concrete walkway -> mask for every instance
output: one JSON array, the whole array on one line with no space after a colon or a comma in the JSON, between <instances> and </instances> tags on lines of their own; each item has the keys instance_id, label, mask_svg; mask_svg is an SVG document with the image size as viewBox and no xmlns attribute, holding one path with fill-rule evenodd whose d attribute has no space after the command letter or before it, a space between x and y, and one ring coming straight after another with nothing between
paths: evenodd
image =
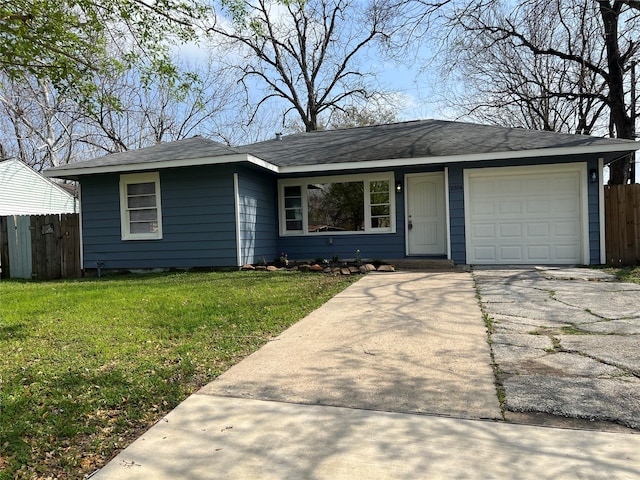
<instances>
[{"instance_id":1,"label":"concrete walkway","mask_svg":"<svg viewBox=\"0 0 640 480\"><path fill-rule=\"evenodd\" d=\"M501 421L483 320L468 272L369 274L177 407L91 479L229 479L524 478L638 478L640 474L640 435L557 429L507 424Z\"/></svg>"}]
</instances>

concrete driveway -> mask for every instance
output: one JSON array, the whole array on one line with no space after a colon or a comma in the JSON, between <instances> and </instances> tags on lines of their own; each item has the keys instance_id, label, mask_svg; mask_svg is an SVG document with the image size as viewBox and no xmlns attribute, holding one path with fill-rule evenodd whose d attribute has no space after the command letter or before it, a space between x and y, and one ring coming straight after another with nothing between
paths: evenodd
<instances>
[{"instance_id":1,"label":"concrete driveway","mask_svg":"<svg viewBox=\"0 0 640 480\"><path fill-rule=\"evenodd\" d=\"M94 476L91 480L138 480L299 479L320 480L453 478L538 480L542 478L631 479L640 478L640 435L618 432L550 428L504 422L494 383L491 352L471 273L449 272L402 272L367 275L180 404ZM516 297L520 282L546 281L533 271L518 273L476 272L488 308L524 306ZM547 335L530 335L531 326L519 312L493 315L513 319L513 329L500 329L500 334L552 342ZM508 401L530 401L523 389L505 379ZM534 303L552 305L542 289ZM609 379L624 384L638 379L627 375ZM534 354L545 355L544 347L531 347ZM533 295L537 290L529 285L522 295ZM496 342L494 352L507 363ZM527 327L517 327L517 318ZM529 394L538 393L527 386Z\"/></svg>"},{"instance_id":2,"label":"concrete driveway","mask_svg":"<svg viewBox=\"0 0 640 480\"><path fill-rule=\"evenodd\" d=\"M316 405L325 405L402 413L425 413L477 419L502 419L500 405L497 399L485 327L474 290L473 280L468 274L460 272L399 272L392 274L370 274L341 293L201 390L202 394Z\"/></svg>"},{"instance_id":3,"label":"concrete driveway","mask_svg":"<svg viewBox=\"0 0 640 480\"><path fill-rule=\"evenodd\" d=\"M615 282L613 278L598 270L557 268L517 269L476 268L473 272L484 311L493 320L492 350L505 396L506 420L531 423L580 427L587 426L610 430L609 422L640 430L640 285Z\"/></svg>"}]
</instances>

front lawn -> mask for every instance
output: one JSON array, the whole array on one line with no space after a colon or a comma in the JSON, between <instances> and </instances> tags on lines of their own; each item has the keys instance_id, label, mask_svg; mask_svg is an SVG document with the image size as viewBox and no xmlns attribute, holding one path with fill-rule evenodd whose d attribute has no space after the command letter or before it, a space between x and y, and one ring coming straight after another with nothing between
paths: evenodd
<instances>
[{"instance_id":1,"label":"front lawn","mask_svg":"<svg viewBox=\"0 0 640 480\"><path fill-rule=\"evenodd\" d=\"M613 273L615 274L618 279L624 282L640 284L640 267L625 267L617 269L614 269Z\"/></svg>"},{"instance_id":2,"label":"front lawn","mask_svg":"<svg viewBox=\"0 0 640 480\"><path fill-rule=\"evenodd\" d=\"M38 283L10 281L0 281L0 479L27 478L82 478L99 468L186 397L353 282L355 278L296 272L215 272L211 273L181 273Z\"/></svg>"}]
</instances>

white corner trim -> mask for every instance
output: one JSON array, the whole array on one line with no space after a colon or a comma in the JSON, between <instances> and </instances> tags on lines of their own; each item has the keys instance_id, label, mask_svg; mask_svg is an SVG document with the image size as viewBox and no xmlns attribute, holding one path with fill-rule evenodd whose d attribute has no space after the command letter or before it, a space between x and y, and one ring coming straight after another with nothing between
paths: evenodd
<instances>
[{"instance_id":1,"label":"white corner trim","mask_svg":"<svg viewBox=\"0 0 640 480\"><path fill-rule=\"evenodd\" d=\"M242 266L242 254L241 241L240 234L241 236L240 221L240 207L239 184L239 177L237 172L234 172L233 177L234 198L235 220L236 246L237 266Z\"/></svg>"},{"instance_id":2,"label":"white corner trim","mask_svg":"<svg viewBox=\"0 0 640 480\"><path fill-rule=\"evenodd\" d=\"M600 246L600 264L607 264L606 251L606 229L605 208L604 193L603 174L604 160L601 156L598 160L598 177L599 189L598 194L599 224Z\"/></svg>"},{"instance_id":3,"label":"white corner trim","mask_svg":"<svg viewBox=\"0 0 640 480\"><path fill-rule=\"evenodd\" d=\"M408 220L408 193L407 184L408 174L404 174L402 179L403 185L403 191L402 193L404 205L403 204L404 214L402 229L402 234L404 235L405 245L405 256L409 256L409 243Z\"/></svg>"},{"instance_id":4,"label":"white corner trim","mask_svg":"<svg viewBox=\"0 0 640 480\"><path fill-rule=\"evenodd\" d=\"M580 183L581 187L580 189L581 199L581 221L583 230L582 234L583 264L588 266L590 263L590 250L589 227L589 204L588 202L589 188L588 167L586 162L580 162L579 164L581 172L580 173L582 180Z\"/></svg>"},{"instance_id":5,"label":"white corner trim","mask_svg":"<svg viewBox=\"0 0 640 480\"><path fill-rule=\"evenodd\" d=\"M449 187L449 167L445 166L444 169L445 208L445 233L446 237L447 259L451 261L451 246L450 223L450 210Z\"/></svg>"},{"instance_id":6,"label":"white corner trim","mask_svg":"<svg viewBox=\"0 0 640 480\"><path fill-rule=\"evenodd\" d=\"M77 198L79 221L79 237L80 243L79 247L80 259L80 268L84 273L84 251L83 230L82 225L83 227L82 190L80 183L78 181L77 188Z\"/></svg>"}]
</instances>

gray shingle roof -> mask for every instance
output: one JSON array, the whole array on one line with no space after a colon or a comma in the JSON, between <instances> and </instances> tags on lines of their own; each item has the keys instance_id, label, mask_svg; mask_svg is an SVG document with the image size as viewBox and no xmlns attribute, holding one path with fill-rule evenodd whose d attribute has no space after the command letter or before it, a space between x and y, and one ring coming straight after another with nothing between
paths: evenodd
<instances>
[{"instance_id":1,"label":"gray shingle roof","mask_svg":"<svg viewBox=\"0 0 640 480\"><path fill-rule=\"evenodd\" d=\"M384 125L337 130L321 131L283 136L281 142L275 139L239 147L239 151L251 154L279 166L289 166L312 165L423 157L450 156L557 148L606 145L614 143L630 145L630 140L610 139L579 135L575 135L447 121L423 120Z\"/></svg>"},{"instance_id":2,"label":"gray shingle roof","mask_svg":"<svg viewBox=\"0 0 640 480\"><path fill-rule=\"evenodd\" d=\"M178 160L184 160L231 155L239 153L232 148L218 142L199 136L193 137L172 142L162 143L140 149L111 154L89 160L55 168L49 170L63 170L67 167L78 168L88 168L155 163Z\"/></svg>"},{"instance_id":3,"label":"gray shingle roof","mask_svg":"<svg viewBox=\"0 0 640 480\"><path fill-rule=\"evenodd\" d=\"M539 154L585 153L580 148L590 151L627 152L636 150L636 141L603 138L438 120L420 120L383 125L302 133L233 148L202 137L196 137L106 156L82 162L49 169L46 175L73 178L79 175L108 171L112 172L139 169L159 168L169 166L251 161L271 169L283 168L290 169L312 167L321 171L323 164L335 171L343 163L353 169L353 163L392 160L447 157L449 162L465 160L465 156L495 154L502 157L513 152L513 157ZM560 153L555 149L565 149Z\"/></svg>"}]
</instances>

